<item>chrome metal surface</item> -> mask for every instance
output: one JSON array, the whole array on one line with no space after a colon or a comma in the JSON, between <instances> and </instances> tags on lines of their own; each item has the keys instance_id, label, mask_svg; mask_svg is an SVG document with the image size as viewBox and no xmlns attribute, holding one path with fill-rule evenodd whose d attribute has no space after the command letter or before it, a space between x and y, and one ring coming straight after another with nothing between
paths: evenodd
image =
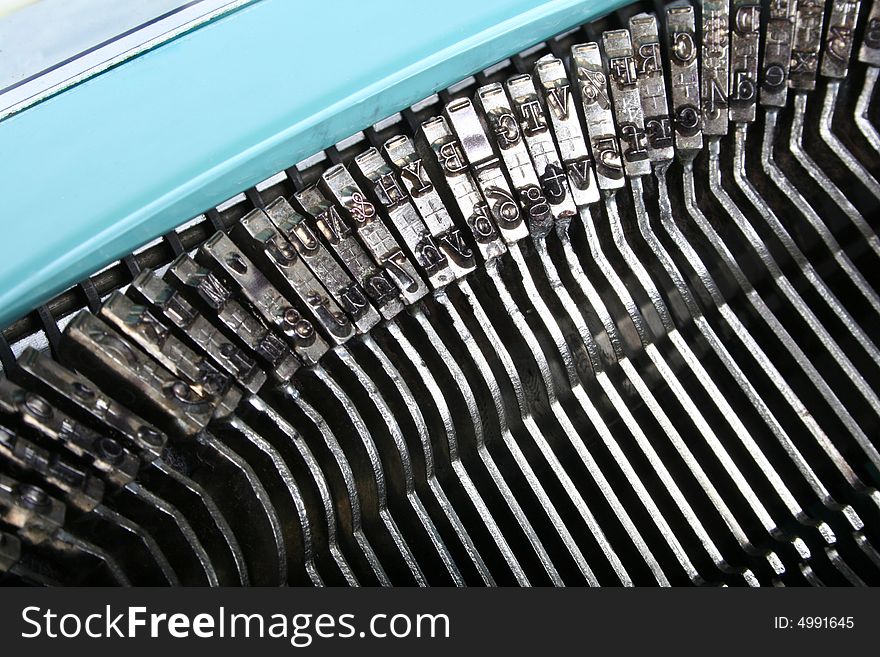
<instances>
[{"instance_id":1,"label":"chrome metal surface","mask_svg":"<svg viewBox=\"0 0 880 657\"><path fill-rule=\"evenodd\" d=\"M880 4L846 0L703 0L698 8L682 1L638 4L524 51L285 169L81 284L2 333L0 359L0 581L36 585L585 585L858 586L880 584L880 343L879 275L880 148L873 95L880 66Z\"/></svg>"}]
</instances>

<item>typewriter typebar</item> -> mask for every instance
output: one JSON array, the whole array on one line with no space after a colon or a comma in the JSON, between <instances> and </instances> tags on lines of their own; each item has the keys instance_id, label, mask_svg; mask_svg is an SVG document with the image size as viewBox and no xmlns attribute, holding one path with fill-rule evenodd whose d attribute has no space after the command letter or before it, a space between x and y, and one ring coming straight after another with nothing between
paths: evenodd
<instances>
[{"instance_id":1,"label":"typewriter typebar","mask_svg":"<svg viewBox=\"0 0 880 657\"><path fill-rule=\"evenodd\" d=\"M677 0L635 3L530 46L400 110L191 218L5 326L0 339L0 582L5 584L239 585L880 586L880 118L874 93L880 69L880 0Z\"/></svg>"}]
</instances>

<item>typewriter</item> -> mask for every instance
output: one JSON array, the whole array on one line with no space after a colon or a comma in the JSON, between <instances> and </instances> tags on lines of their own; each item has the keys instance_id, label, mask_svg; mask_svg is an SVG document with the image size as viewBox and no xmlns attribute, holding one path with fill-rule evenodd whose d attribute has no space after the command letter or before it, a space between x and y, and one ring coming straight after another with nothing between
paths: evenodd
<instances>
[{"instance_id":1,"label":"typewriter","mask_svg":"<svg viewBox=\"0 0 880 657\"><path fill-rule=\"evenodd\" d=\"M855 0L715 0L663 2L452 2L404 9L380 3L342 3L331 20L297 2L220 3L168 40L102 61L99 70L8 102L0 128L4 243L0 268L0 581L7 585L606 586L860 586L880 584L880 136L874 91L880 69L880 3Z\"/></svg>"}]
</instances>

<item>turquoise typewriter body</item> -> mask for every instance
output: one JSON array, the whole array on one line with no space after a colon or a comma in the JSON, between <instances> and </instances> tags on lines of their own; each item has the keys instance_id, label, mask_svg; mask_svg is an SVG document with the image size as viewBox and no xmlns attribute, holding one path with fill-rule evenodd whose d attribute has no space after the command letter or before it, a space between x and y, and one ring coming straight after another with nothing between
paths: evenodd
<instances>
[{"instance_id":1,"label":"turquoise typewriter body","mask_svg":"<svg viewBox=\"0 0 880 657\"><path fill-rule=\"evenodd\" d=\"M4 238L0 242L0 326L4 326L90 274L198 214L304 158L473 73L545 39L624 4L619 0L447 0L415 6L394 1L310 3L287 0L252 1L0 121L0 219Z\"/></svg>"}]
</instances>

